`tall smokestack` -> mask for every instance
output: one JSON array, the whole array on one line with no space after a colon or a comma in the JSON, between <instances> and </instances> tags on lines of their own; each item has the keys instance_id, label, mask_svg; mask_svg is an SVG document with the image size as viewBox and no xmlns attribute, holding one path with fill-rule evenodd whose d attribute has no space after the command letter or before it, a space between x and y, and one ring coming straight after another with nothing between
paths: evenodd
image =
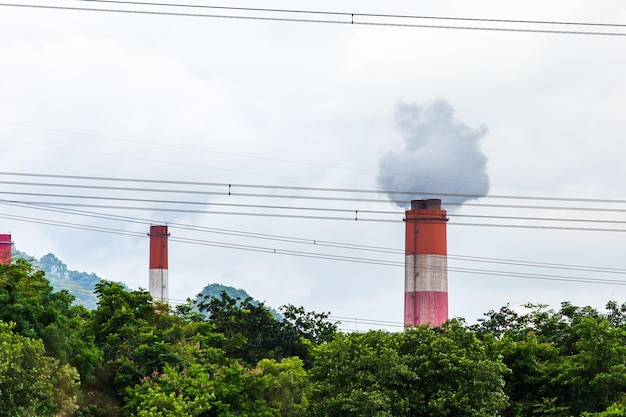
<instances>
[{"instance_id":1,"label":"tall smokestack","mask_svg":"<svg viewBox=\"0 0 626 417\"><path fill-rule=\"evenodd\" d=\"M447 252L446 233L447 212L441 209L441 200L437 199L411 200L411 209L406 211L406 225L405 298L404 321L406 326L415 326L427 324L431 327L441 326L448 318Z\"/></svg>"},{"instance_id":2,"label":"tall smokestack","mask_svg":"<svg viewBox=\"0 0 626 417\"><path fill-rule=\"evenodd\" d=\"M152 297L155 301L168 302L168 238L169 234L166 226L160 225L155 225L150 227L150 255L149 278L149 291Z\"/></svg>"},{"instance_id":3,"label":"tall smokestack","mask_svg":"<svg viewBox=\"0 0 626 417\"><path fill-rule=\"evenodd\" d=\"M12 247L11 234L0 234L0 264L8 264L12 256Z\"/></svg>"}]
</instances>

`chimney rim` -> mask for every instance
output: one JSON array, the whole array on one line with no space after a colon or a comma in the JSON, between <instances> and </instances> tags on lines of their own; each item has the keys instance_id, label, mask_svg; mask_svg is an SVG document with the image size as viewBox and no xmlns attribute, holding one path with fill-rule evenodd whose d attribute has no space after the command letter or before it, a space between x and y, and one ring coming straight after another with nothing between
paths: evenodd
<instances>
[{"instance_id":1,"label":"chimney rim","mask_svg":"<svg viewBox=\"0 0 626 417\"><path fill-rule=\"evenodd\" d=\"M411 210L441 210L441 199L437 199L431 198L433 199L427 199L411 200Z\"/></svg>"}]
</instances>

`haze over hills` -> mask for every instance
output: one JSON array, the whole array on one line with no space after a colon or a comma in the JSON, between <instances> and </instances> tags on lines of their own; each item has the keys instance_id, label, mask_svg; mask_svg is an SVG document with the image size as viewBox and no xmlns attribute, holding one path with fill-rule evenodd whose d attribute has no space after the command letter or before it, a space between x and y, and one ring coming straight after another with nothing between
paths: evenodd
<instances>
[{"instance_id":1,"label":"haze over hills","mask_svg":"<svg viewBox=\"0 0 626 417\"><path fill-rule=\"evenodd\" d=\"M68 290L75 298L75 304L79 304L89 309L95 309L97 305L97 298L94 292L95 285L102 279L94 273L90 273L71 270L60 260L54 254L50 253L38 259L18 250L13 250L13 256L17 258L23 258L29 260L36 266L43 270L48 280L55 291Z\"/></svg>"},{"instance_id":2,"label":"haze over hills","mask_svg":"<svg viewBox=\"0 0 626 417\"><path fill-rule=\"evenodd\" d=\"M96 274L72 270L64 263L53 254L49 253L38 259L31 256L14 248L13 255L16 258L22 258L30 261L45 272L46 277L56 292L57 291L66 290L75 297L74 303L82 305L88 309L96 309L98 299L94 291L95 285L103 279ZM189 295L196 303L204 296L214 296L219 298L223 290L231 297L234 298L246 299L251 296L244 290L216 283L212 283L204 287L200 294ZM281 317L280 314L270 307L266 305L275 317ZM259 304L259 301L253 299L253 303Z\"/></svg>"}]
</instances>

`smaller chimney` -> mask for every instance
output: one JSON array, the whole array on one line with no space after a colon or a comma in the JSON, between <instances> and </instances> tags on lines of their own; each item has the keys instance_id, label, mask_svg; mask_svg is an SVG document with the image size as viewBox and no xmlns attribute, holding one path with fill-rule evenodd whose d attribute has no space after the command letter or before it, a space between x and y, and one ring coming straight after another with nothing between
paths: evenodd
<instances>
[{"instance_id":1,"label":"smaller chimney","mask_svg":"<svg viewBox=\"0 0 626 417\"><path fill-rule=\"evenodd\" d=\"M150 227L150 249L149 282L149 291L154 301L168 302L168 237L169 235L167 226L161 225L155 225Z\"/></svg>"},{"instance_id":2,"label":"smaller chimney","mask_svg":"<svg viewBox=\"0 0 626 417\"><path fill-rule=\"evenodd\" d=\"M12 245L11 234L0 234L0 264L9 264L12 257Z\"/></svg>"}]
</instances>

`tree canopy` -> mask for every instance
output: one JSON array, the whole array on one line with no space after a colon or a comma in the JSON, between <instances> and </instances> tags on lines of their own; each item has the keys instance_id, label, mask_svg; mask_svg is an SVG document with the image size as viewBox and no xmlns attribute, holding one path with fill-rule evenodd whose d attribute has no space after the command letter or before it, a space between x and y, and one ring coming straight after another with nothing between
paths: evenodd
<instances>
[{"instance_id":1,"label":"tree canopy","mask_svg":"<svg viewBox=\"0 0 626 417\"><path fill-rule=\"evenodd\" d=\"M385 417L398 416L554 416L607 417L626 416L626 305L611 301L603 312L565 302L556 310L530 303L522 314L507 306L487 313L477 324L469 326L460 320L451 320L439 328L417 327L397 332L371 331L360 333L341 333L326 313L316 313L291 305L282 306L280 316L261 303L225 295L202 298L199 312L191 301L175 308L154 302L146 290L130 290L118 283L103 281L96 285L97 306L93 311L72 305L72 296L66 292L54 292L43 272L21 259L10 264L0 266L0 416L84 417L221 416Z\"/></svg>"}]
</instances>

